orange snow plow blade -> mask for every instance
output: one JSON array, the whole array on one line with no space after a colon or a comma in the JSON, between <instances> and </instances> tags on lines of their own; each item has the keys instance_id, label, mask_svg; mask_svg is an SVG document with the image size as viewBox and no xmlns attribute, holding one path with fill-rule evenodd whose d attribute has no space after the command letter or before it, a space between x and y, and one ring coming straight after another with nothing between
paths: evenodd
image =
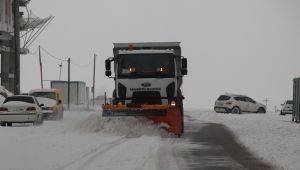
<instances>
[{"instance_id":1,"label":"orange snow plow blade","mask_svg":"<svg viewBox=\"0 0 300 170\"><path fill-rule=\"evenodd\" d=\"M183 115L180 110L179 107L175 106L167 105L141 105L137 106L123 105L115 105L105 104L107 105L102 105L103 113L102 115L105 117L120 116L144 116L153 121L157 123L164 123L168 124L169 127L166 128L167 131L173 134L177 135L181 135L183 127Z\"/></svg>"}]
</instances>

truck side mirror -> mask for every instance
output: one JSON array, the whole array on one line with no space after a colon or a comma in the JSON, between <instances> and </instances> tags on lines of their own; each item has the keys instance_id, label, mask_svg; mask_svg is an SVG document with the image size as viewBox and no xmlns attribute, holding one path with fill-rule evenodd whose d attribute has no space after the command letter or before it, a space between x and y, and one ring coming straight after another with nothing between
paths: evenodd
<instances>
[{"instance_id":1,"label":"truck side mirror","mask_svg":"<svg viewBox=\"0 0 300 170\"><path fill-rule=\"evenodd\" d=\"M107 71L110 71L111 69L111 61L107 59L106 61L105 59L105 67Z\"/></svg>"},{"instance_id":2,"label":"truck side mirror","mask_svg":"<svg viewBox=\"0 0 300 170\"><path fill-rule=\"evenodd\" d=\"M187 59L186 58L182 58L182 69L188 70L187 69Z\"/></svg>"},{"instance_id":3,"label":"truck side mirror","mask_svg":"<svg viewBox=\"0 0 300 170\"><path fill-rule=\"evenodd\" d=\"M187 69L182 69L181 72L182 75L187 75Z\"/></svg>"},{"instance_id":4,"label":"truck side mirror","mask_svg":"<svg viewBox=\"0 0 300 170\"><path fill-rule=\"evenodd\" d=\"M109 77L111 76L111 71L110 70L106 70L105 73L106 76Z\"/></svg>"},{"instance_id":5,"label":"truck side mirror","mask_svg":"<svg viewBox=\"0 0 300 170\"><path fill-rule=\"evenodd\" d=\"M182 58L181 63L182 67L181 74L183 75L187 75L187 59L186 58Z\"/></svg>"}]
</instances>

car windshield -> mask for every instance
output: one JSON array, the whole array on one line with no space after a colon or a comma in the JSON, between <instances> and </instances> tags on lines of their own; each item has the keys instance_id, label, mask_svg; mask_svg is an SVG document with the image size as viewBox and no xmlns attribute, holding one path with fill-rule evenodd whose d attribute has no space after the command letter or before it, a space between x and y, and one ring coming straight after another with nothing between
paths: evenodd
<instances>
[{"instance_id":1,"label":"car windshield","mask_svg":"<svg viewBox=\"0 0 300 170\"><path fill-rule=\"evenodd\" d=\"M31 95L37 97L42 97L51 99L56 100L56 96L55 92L34 92L29 95Z\"/></svg>"},{"instance_id":2,"label":"car windshield","mask_svg":"<svg viewBox=\"0 0 300 170\"><path fill-rule=\"evenodd\" d=\"M10 96L12 97L7 97L4 101L3 103L13 102L16 101L30 103L34 103L34 99L32 97L28 96Z\"/></svg>"},{"instance_id":3,"label":"car windshield","mask_svg":"<svg viewBox=\"0 0 300 170\"><path fill-rule=\"evenodd\" d=\"M289 100L285 103L288 104L293 104L293 101L291 100Z\"/></svg>"},{"instance_id":4,"label":"car windshield","mask_svg":"<svg viewBox=\"0 0 300 170\"><path fill-rule=\"evenodd\" d=\"M220 96L219 96L218 100L220 101L229 100L230 98L230 96L222 95Z\"/></svg>"},{"instance_id":5,"label":"car windshield","mask_svg":"<svg viewBox=\"0 0 300 170\"><path fill-rule=\"evenodd\" d=\"M174 77L174 58L172 55L168 54L123 54L118 57L120 57L119 64L119 68L118 77L121 78L143 78L170 77Z\"/></svg>"}]
</instances>

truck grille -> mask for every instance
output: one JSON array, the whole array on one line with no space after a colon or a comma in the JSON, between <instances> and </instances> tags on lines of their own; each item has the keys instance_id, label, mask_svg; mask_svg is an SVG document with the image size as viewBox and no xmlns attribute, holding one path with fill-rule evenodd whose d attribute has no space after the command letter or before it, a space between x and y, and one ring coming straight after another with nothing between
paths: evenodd
<instances>
[{"instance_id":1,"label":"truck grille","mask_svg":"<svg viewBox=\"0 0 300 170\"><path fill-rule=\"evenodd\" d=\"M137 104L160 104L162 103L161 100L160 92L156 91L140 91L138 92L133 92L132 103Z\"/></svg>"}]
</instances>

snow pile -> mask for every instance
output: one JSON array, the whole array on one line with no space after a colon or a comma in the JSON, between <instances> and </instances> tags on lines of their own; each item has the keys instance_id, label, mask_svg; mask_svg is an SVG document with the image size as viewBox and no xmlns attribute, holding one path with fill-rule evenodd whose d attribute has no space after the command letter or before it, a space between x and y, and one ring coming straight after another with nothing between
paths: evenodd
<instances>
[{"instance_id":1,"label":"snow pile","mask_svg":"<svg viewBox=\"0 0 300 170\"><path fill-rule=\"evenodd\" d=\"M117 135L124 135L128 137L136 137L144 135L149 136L165 136L169 135L167 132L160 128L160 126L142 117L103 117L98 113L92 113L86 118L77 124L74 128L75 129L80 132L89 133L102 131L101 132L109 133Z\"/></svg>"},{"instance_id":2,"label":"snow pile","mask_svg":"<svg viewBox=\"0 0 300 170\"><path fill-rule=\"evenodd\" d=\"M206 122L218 123L223 124L233 131L233 132L240 142L252 152L256 154L261 159L274 164L282 168L292 170L298 170L300 166L300 144L299 146L300 138L300 125L292 122L291 119L292 119L291 115L281 116L277 113L257 114L251 114L245 113L240 115L232 114L228 114L216 113L212 111L186 110L186 115L190 116L199 120Z\"/></svg>"}]
</instances>

